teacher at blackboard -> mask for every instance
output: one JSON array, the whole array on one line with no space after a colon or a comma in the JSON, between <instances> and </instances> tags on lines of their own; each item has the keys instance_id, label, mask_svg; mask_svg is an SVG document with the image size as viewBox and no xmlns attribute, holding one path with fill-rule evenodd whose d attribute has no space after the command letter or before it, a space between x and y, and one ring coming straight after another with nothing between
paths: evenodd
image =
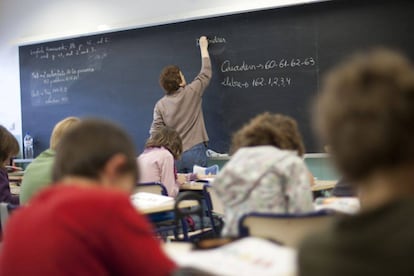
<instances>
[{"instance_id":1,"label":"teacher at blackboard","mask_svg":"<svg viewBox=\"0 0 414 276\"><path fill-rule=\"evenodd\" d=\"M165 92L165 96L160 99L155 105L152 125L151 124L150 134L162 126L167 126L173 128L180 134L183 144L183 153L180 160L176 164L178 172L183 173L193 172L193 165L206 166L207 162L206 149L207 149L208 135L205 126L202 108L202 97L204 92L210 81L212 75L211 64L208 49L208 39L203 35L199 40L202 63L201 71L191 83L187 84L183 74L178 66L172 65L167 66L162 70L159 81L161 86Z\"/></svg>"}]
</instances>

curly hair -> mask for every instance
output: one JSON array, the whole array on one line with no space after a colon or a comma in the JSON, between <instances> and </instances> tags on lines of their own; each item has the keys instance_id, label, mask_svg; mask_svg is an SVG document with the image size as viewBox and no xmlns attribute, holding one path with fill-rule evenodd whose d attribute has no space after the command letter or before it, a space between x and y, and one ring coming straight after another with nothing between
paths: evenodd
<instances>
[{"instance_id":1,"label":"curly hair","mask_svg":"<svg viewBox=\"0 0 414 276\"><path fill-rule=\"evenodd\" d=\"M4 127L0 125L0 167L2 167L4 162L8 160L11 157L18 154L20 150L20 148L18 142L14 136Z\"/></svg>"},{"instance_id":2,"label":"curly hair","mask_svg":"<svg viewBox=\"0 0 414 276\"><path fill-rule=\"evenodd\" d=\"M153 147L164 147L171 152L175 160L179 159L181 155L183 150L182 141L180 136L177 131L172 128L168 127L163 127L156 130L147 141L145 146L146 148Z\"/></svg>"},{"instance_id":3,"label":"curly hair","mask_svg":"<svg viewBox=\"0 0 414 276\"><path fill-rule=\"evenodd\" d=\"M240 147L250 147L264 145L271 145L284 150L292 150L297 151L298 155L302 156L305 151L303 141L296 122L292 117L279 114L272 114L267 112L257 116L239 130L233 135L232 144L230 152L235 153Z\"/></svg>"},{"instance_id":4,"label":"curly hair","mask_svg":"<svg viewBox=\"0 0 414 276\"><path fill-rule=\"evenodd\" d=\"M324 80L322 90L316 100L315 111L316 126L322 140L331 147L331 152L338 168L348 179L359 180L380 169L393 167L414 161L414 71L412 65L402 56L388 50L379 49L364 53L359 53L330 72Z\"/></svg>"},{"instance_id":5,"label":"curly hair","mask_svg":"<svg viewBox=\"0 0 414 276\"><path fill-rule=\"evenodd\" d=\"M176 91L180 88L180 84L182 83L182 79L180 73L181 72L179 67L175 65L171 65L164 67L161 73L159 78L159 82L161 86L165 91L167 95L174 93Z\"/></svg>"}]
</instances>

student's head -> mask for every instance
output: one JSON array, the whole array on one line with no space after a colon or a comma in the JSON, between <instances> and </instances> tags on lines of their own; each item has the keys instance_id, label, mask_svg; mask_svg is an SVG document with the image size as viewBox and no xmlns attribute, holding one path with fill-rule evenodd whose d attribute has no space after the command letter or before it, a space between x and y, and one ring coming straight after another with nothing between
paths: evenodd
<instances>
[{"instance_id":1,"label":"student's head","mask_svg":"<svg viewBox=\"0 0 414 276\"><path fill-rule=\"evenodd\" d=\"M93 119L87 119L82 121L68 131L61 139L56 148L56 154L53 172L53 180L56 182L65 181L75 178L80 178L109 187L117 188L126 191L131 191L138 179L138 170L136 165L135 152L135 147L129 136L119 127L112 123L105 121Z\"/></svg>"},{"instance_id":2,"label":"student's head","mask_svg":"<svg viewBox=\"0 0 414 276\"><path fill-rule=\"evenodd\" d=\"M317 98L315 111L316 125L323 141L328 144L337 166L347 179L358 182L371 177L378 172L390 171L409 165L413 171L414 157L414 73L413 66L401 55L385 50L376 50L366 53L358 54L337 67L328 74L323 83L322 89Z\"/></svg>"},{"instance_id":3,"label":"student's head","mask_svg":"<svg viewBox=\"0 0 414 276\"><path fill-rule=\"evenodd\" d=\"M170 66L165 66L160 75L159 82L161 86L164 90L167 95L171 94L178 90L181 87L185 86L186 82L184 77L178 66L174 65L168 65Z\"/></svg>"},{"instance_id":4,"label":"student's head","mask_svg":"<svg viewBox=\"0 0 414 276\"><path fill-rule=\"evenodd\" d=\"M57 145L65 133L80 122L80 119L76 117L67 117L56 124L52 132L52 134L50 140L50 149L55 150L56 150Z\"/></svg>"},{"instance_id":5,"label":"student's head","mask_svg":"<svg viewBox=\"0 0 414 276\"><path fill-rule=\"evenodd\" d=\"M20 149L19 146L18 142L14 136L4 127L0 125L0 167L2 167L11 161L9 159L18 154Z\"/></svg>"},{"instance_id":6,"label":"student's head","mask_svg":"<svg viewBox=\"0 0 414 276\"><path fill-rule=\"evenodd\" d=\"M242 147L248 147L268 145L274 146L283 150L292 150L297 152L300 157L304 154L304 146L296 121L291 117L279 114L272 114L267 112L257 116L235 133L232 140L231 153L235 152Z\"/></svg>"},{"instance_id":7,"label":"student's head","mask_svg":"<svg viewBox=\"0 0 414 276\"><path fill-rule=\"evenodd\" d=\"M155 131L147 141L145 146L146 148L153 147L163 147L170 151L173 156L177 161L179 159L183 151L182 142L181 138L177 131L172 128L168 127L162 127Z\"/></svg>"}]
</instances>

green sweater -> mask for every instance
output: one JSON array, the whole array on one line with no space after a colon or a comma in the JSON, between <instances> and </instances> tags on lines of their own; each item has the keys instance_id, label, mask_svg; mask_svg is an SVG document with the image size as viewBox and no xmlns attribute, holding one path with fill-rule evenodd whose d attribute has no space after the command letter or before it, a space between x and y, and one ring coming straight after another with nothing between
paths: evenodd
<instances>
[{"instance_id":1,"label":"green sweater","mask_svg":"<svg viewBox=\"0 0 414 276\"><path fill-rule=\"evenodd\" d=\"M362 275L389 276L409 276L414 275L414 223L412 219L414 215L414 198L398 201L369 212L341 219L328 231L310 237L304 241L299 251L299 276L358 276Z\"/></svg>"},{"instance_id":2,"label":"green sweater","mask_svg":"<svg viewBox=\"0 0 414 276\"><path fill-rule=\"evenodd\" d=\"M24 176L21 187L20 198L20 203L25 204L37 193L43 188L48 186L51 182L52 176L52 169L55 153L52 149L48 149L43 152L26 168Z\"/></svg>"}]
</instances>

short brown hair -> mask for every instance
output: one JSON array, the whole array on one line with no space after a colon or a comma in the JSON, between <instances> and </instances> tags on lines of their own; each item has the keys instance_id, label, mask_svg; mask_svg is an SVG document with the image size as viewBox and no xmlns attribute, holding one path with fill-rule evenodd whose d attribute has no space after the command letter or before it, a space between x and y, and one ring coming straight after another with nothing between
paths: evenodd
<instances>
[{"instance_id":1,"label":"short brown hair","mask_svg":"<svg viewBox=\"0 0 414 276\"><path fill-rule=\"evenodd\" d=\"M0 167L2 167L4 162L9 158L18 154L20 150L18 142L12 133L11 133L4 127L0 125Z\"/></svg>"},{"instance_id":2,"label":"short brown hair","mask_svg":"<svg viewBox=\"0 0 414 276\"><path fill-rule=\"evenodd\" d=\"M161 73L159 78L159 82L161 86L165 91L167 95L174 93L176 91L180 88L180 84L182 83L182 79L180 73L181 72L179 67L175 65L171 65L164 67Z\"/></svg>"},{"instance_id":3,"label":"short brown hair","mask_svg":"<svg viewBox=\"0 0 414 276\"><path fill-rule=\"evenodd\" d=\"M78 123L80 122L80 119L76 117L67 117L56 124L52 132L52 134L50 140L50 147L53 151L54 150L56 149L57 145L64 134L70 129Z\"/></svg>"},{"instance_id":4,"label":"short brown hair","mask_svg":"<svg viewBox=\"0 0 414 276\"><path fill-rule=\"evenodd\" d=\"M285 150L296 150L299 156L303 155L305 150L302 139L295 120L291 117L279 114L272 114L267 112L257 116L233 135L231 153L235 152L242 147L248 147L264 145L270 145Z\"/></svg>"},{"instance_id":5,"label":"short brown hair","mask_svg":"<svg viewBox=\"0 0 414 276\"><path fill-rule=\"evenodd\" d=\"M138 179L138 169L136 165L135 150L134 144L126 132L116 125L106 121L94 119L85 119L71 129L63 136L56 149L56 155L53 170L53 180L56 181L60 180L66 176L76 176L85 177L90 179L99 180L99 176L108 161L116 154L123 154L128 160L119 173L132 173L135 179Z\"/></svg>"},{"instance_id":6,"label":"short brown hair","mask_svg":"<svg viewBox=\"0 0 414 276\"><path fill-rule=\"evenodd\" d=\"M171 152L174 157L177 161L181 155L183 150L182 141L180 136L177 131L172 128L168 127L163 127L156 130L147 141L145 146L146 148L153 147L164 147Z\"/></svg>"},{"instance_id":7,"label":"short brown hair","mask_svg":"<svg viewBox=\"0 0 414 276\"><path fill-rule=\"evenodd\" d=\"M406 58L388 50L378 49L365 53L357 54L330 72L324 80L321 92L317 98L315 111L316 125L324 142L330 145L333 157L337 166L347 179L359 180L379 169L390 168L414 161L414 73L413 68Z\"/></svg>"}]
</instances>

